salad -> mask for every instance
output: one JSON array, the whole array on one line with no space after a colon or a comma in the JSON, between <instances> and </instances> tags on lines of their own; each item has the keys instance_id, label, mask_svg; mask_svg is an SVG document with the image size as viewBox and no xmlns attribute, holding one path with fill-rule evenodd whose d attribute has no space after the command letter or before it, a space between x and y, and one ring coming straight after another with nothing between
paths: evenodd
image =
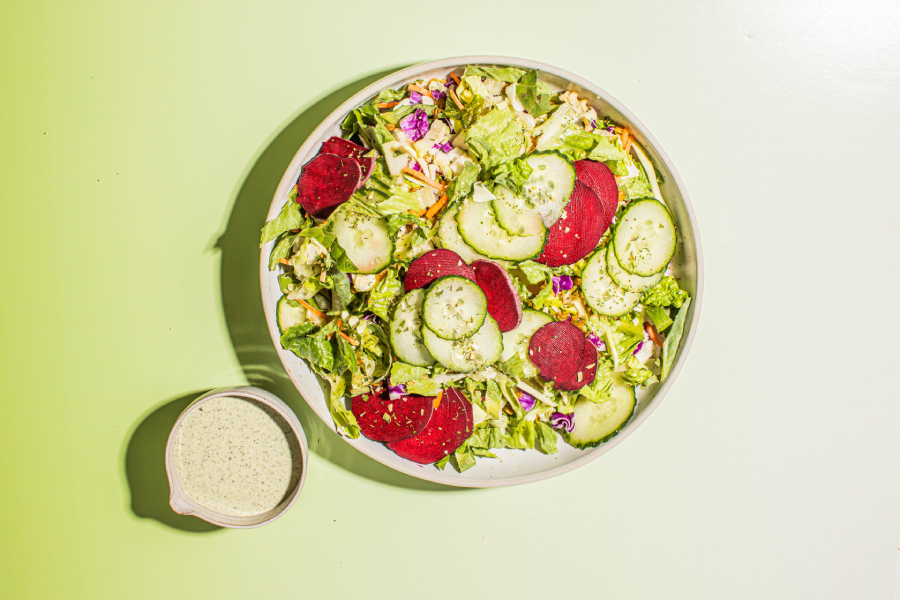
<instances>
[{"instance_id":1,"label":"salad","mask_svg":"<svg viewBox=\"0 0 900 600\"><path fill-rule=\"evenodd\" d=\"M676 250L676 227L659 189L656 169L628 130L605 117L575 92L553 90L535 71L471 65L448 73L445 79L419 80L397 89L386 89L348 114L342 125L343 136L324 140L317 155L306 163L280 214L263 227L260 246L273 241L268 268L279 271L280 298L276 311L282 346L302 359L330 385L329 409L339 434L382 442L403 458L444 469L448 463L461 472L503 447L554 454L561 442L584 450L613 438L635 413L637 391L665 380L672 367L691 299L672 275L671 262Z\"/></svg>"}]
</instances>

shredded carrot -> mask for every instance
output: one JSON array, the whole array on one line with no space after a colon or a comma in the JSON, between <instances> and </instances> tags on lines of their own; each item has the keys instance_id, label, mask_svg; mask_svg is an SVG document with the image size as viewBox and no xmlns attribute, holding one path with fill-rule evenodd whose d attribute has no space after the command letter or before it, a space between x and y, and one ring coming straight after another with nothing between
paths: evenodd
<instances>
[{"instance_id":1,"label":"shredded carrot","mask_svg":"<svg viewBox=\"0 0 900 600\"><path fill-rule=\"evenodd\" d=\"M388 124L385 124L385 128L389 130L389 131L393 131L395 128L396 127L392 124Z\"/></svg>"},{"instance_id":2,"label":"shredded carrot","mask_svg":"<svg viewBox=\"0 0 900 600\"><path fill-rule=\"evenodd\" d=\"M426 185L441 192L445 191L445 186L437 183L423 174L408 167L403 167L402 172L420 181Z\"/></svg>"},{"instance_id":3,"label":"shredded carrot","mask_svg":"<svg viewBox=\"0 0 900 600\"><path fill-rule=\"evenodd\" d=\"M460 80L458 76L454 73L451 72L450 77L454 80L457 85L460 85Z\"/></svg>"},{"instance_id":4,"label":"shredded carrot","mask_svg":"<svg viewBox=\"0 0 900 600\"><path fill-rule=\"evenodd\" d=\"M435 410L438 408L442 399L443 393L443 391L440 391L437 396L433 402L433 406Z\"/></svg>"},{"instance_id":5,"label":"shredded carrot","mask_svg":"<svg viewBox=\"0 0 900 600\"><path fill-rule=\"evenodd\" d=\"M376 103L375 106L376 108L381 109L393 108L399 104L399 101L393 101L395 102Z\"/></svg>"},{"instance_id":6,"label":"shredded carrot","mask_svg":"<svg viewBox=\"0 0 900 600\"><path fill-rule=\"evenodd\" d=\"M358 346L359 344L360 343L342 332L338 331L338 335L339 335L344 339L354 346Z\"/></svg>"},{"instance_id":7,"label":"shredded carrot","mask_svg":"<svg viewBox=\"0 0 900 600\"><path fill-rule=\"evenodd\" d=\"M421 217L426 214L427 209L423 208L422 209L415 210L417 209L411 209L407 212L416 216Z\"/></svg>"},{"instance_id":8,"label":"shredded carrot","mask_svg":"<svg viewBox=\"0 0 900 600\"><path fill-rule=\"evenodd\" d=\"M410 84L407 86L408 90L416 92L423 95L429 93L426 89L419 86L415 84Z\"/></svg>"},{"instance_id":9,"label":"shredded carrot","mask_svg":"<svg viewBox=\"0 0 900 600\"><path fill-rule=\"evenodd\" d=\"M429 208L425 214L425 217L429 219L433 218L446 204L448 199L447 195L443 194L439 200Z\"/></svg>"},{"instance_id":10,"label":"shredded carrot","mask_svg":"<svg viewBox=\"0 0 900 600\"><path fill-rule=\"evenodd\" d=\"M655 345L661 348L663 345L662 339L661 339L657 330L653 324L645 321L644 325L644 329L647 334Z\"/></svg>"},{"instance_id":11,"label":"shredded carrot","mask_svg":"<svg viewBox=\"0 0 900 600\"><path fill-rule=\"evenodd\" d=\"M278 263L285 265L292 265L291 261L287 259L281 258L283 259L279 259Z\"/></svg>"},{"instance_id":12,"label":"shredded carrot","mask_svg":"<svg viewBox=\"0 0 900 600\"><path fill-rule=\"evenodd\" d=\"M327 319L326 315L303 300L298 299L297 302L306 308L310 312L316 316L321 319Z\"/></svg>"},{"instance_id":13,"label":"shredded carrot","mask_svg":"<svg viewBox=\"0 0 900 600\"><path fill-rule=\"evenodd\" d=\"M449 94L451 98L459 109L462 109L463 107L454 90L452 89L448 89Z\"/></svg>"}]
</instances>

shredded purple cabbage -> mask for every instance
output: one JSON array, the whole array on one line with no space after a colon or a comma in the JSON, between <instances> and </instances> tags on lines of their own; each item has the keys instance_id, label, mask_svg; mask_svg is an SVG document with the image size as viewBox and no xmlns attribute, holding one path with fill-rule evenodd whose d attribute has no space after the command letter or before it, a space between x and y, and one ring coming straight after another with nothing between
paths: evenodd
<instances>
[{"instance_id":1,"label":"shredded purple cabbage","mask_svg":"<svg viewBox=\"0 0 900 600\"><path fill-rule=\"evenodd\" d=\"M414 162L413 165L412 169L416 171L421 171L421 168L418 162Z\"/></svg>"},{"instance_id":2,"label":"shredded purple cabbage","mask_svg":"<svg viewBox=\"0 0 900 600\"><path fill-rule=\"evenodd\" d=\"M413 113L402 119L399 123L400 127L409 139L414 142L417 141L426 135L429 129L428 117L425 111L421 109L416 109Z\"/></svg>"},{"instance_id":3,"label":"shredded purple cabbage","mask_svg":"<svg viewBox=\"0 0 900 600\"><path fill-rule=\"evenodd\" d=\"M353 281L352 276L350 273L346 273L346 274L351 285L352 287Z\"/></svg>"},{"instance_id":4,"label":"shredded purple cabbage","mask_svg":"<svg viewBox=\"0 0 900 600\"><path fill-rule=\"evenodd\" d=\"M369 313L360 318L364 320L377 324L379 323L379 318L374 314Z\"/></svg>"},{"instance_id":5,"label":"shredded purple cabbage","mask_svg":"<svg viewBox=\"0 0 900 600\"><path fill-rule=\"evenodd\" d=\"M554 412L551 416L551 427L555 429L564 429L567 433L571 433L574 429L575 423L575 413L565 414L558 412Z\"/></svg>"},{"instance_id":6,"label":"shredded purple cabbage","mask_svg":"<svg viewBox=\"0 0 900 600\"><path fill-rule=\"evenodd\" d=\"M605 130L610 133L614 133L614 127L612 126L610 126L605 129Z\"/></svg>"},{"instance_id":7,"label":"shredded purple cabbage","mask_svg":"<svg viewBox=\"0 0 900 600\"><path fill-rule=\"evenodd\" d=\"M646 342L647 341L646 339L638 343L638 344L633 352L633 355L637 355L641 350L643 346Z\"/></svg>"},{"instance_id":8,"label":"shredded purple cabbage","mask_svg":"<svg viewBox=\"0 0 900 600\"><path fill-rule=\"evenodd\" d=\"M410 94L410 100L412 105L420 104L422 100L422 96L419 92L412 91Z\"/></svg>"},{"instance_id":9,"label":"shredded purple cabbage","mask_svg":"<svg viewBox=\"0 0 900 600\"><path fill-rule=\"evenodd\" d=\"M431 94L434 100L438 101L445 98L446 97L446 93L439 90L432 90Z\"/></svg>"},{"instance_id":10,"label":"shredded purple cabbage","mask_svg":"<svg viewBox=\"0 0 900 600\"><path fill-rule=\"evenodd\" d=\"M536 403L536 399L528 393L522 392L518 399L521 406L526 412L534 408Z\"/></svg>"},{"instance_id":11,"label":"shredded purple cabbage","mask_svg":"<svg viewBox=\"0 0 900 600\"><path fill-rule=\"evenodd\" d=\"M597 124L596 120L592 120L591 123L592 128L597 128Z\"/></svg>"},{"instance_id":12,"label":"shredded purple cabbage","mask_svg":"<svg viewBox=\"0 0 900 600\"><path fill-rule=\"evenodd\" d=\"M406 394L406 390L405 385L401 384L400 385L394 386L389 387L389 398L392 400L396 400L402 398Z\"/></svg>"},{"instance_id":13,"label":"shredded purple cabbage","mask_svg":"<svg viewBox=\"0 0 900 600\"><path fill-rule=\"evenodd\" d=\"M566 275L562 275L557 277L553 277L552 279L554 294L558 294L562 290L568 290L572 289L573 284L571 276Z\"/></svg>"},{"instance_id":14,"label":"shredded purple cabbage","mask_svg":"<svg viewBox=\"0 0 900 600\"><path fill-rule=\"evenodd\" d=\"M602 351L606 349L606 345L604 341L598 336L595 334L591 333L587 335L587 339L596 347L598 351Z\"/></svg>"},{"instance_id":15,"label":"shredded purple cabbage","mask_svg":"<svg viewBox=\"0 0 900 600\"><path fill-rule=\"evenodd\" d=\"M453 148L452 144L448 142L444 142L443 144L435 144L434 147L442 151L442 152L449 153Z\"/></svg>"}]
</instances>

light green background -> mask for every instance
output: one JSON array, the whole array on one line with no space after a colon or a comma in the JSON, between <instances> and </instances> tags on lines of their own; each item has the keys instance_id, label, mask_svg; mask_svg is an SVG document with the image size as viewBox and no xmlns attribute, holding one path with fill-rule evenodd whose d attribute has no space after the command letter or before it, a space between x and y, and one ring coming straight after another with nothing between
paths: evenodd
<instances>
[{"instance_id":1,"label":"light green background","mask_svg":"<svg viewBox=\"0 0 900 600\"><path fill-rule=\"evenodd\" d=\"M893 590L900 502L900 405L897 392L900 199L895 181L900 150L900 11L896 2L493 2L461 0L432 3L119 1L19 2L0 5L0 545L0 598L517 598L888 598ZM668 152L687 186L701 227L707 283L699 335L675 387L652 417L626 442L587 467L553 480L510 489L449 491L398 475L356 452L322 427L290 385L271 347L258 298L255 242L276 184L293 153L321 118L375 76L414 62L463 54L519 55L569 69L600 85L634 111ZM299 413L313 446L306 487L294 508L277 523L252 531L209 530L203 522L168 512L161 449L175 415L202 390L249 381L277 392Z\"/></svg>"}]
</instances>

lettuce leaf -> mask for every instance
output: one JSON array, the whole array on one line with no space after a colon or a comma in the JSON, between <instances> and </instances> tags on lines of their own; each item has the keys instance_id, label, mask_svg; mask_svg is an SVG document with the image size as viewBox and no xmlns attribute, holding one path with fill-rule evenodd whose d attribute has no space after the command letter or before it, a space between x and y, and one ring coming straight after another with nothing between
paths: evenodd
<instances>
[{"instance_id":1,"label":"lettuce leaf","mask_svg":"<svg viewBox=\"0 0 900 600\"><path fill-rule=\"evenodd\" d=\"M493 167L522 155L526 148L525 138L523 126L510 110L494 109L478 119L466 132L466 142L469 147L469 152L476 156L484 167Z\"/></svg>"},{"instance_id":2,"label":"lettuce leaf","mask_svg":"<svg viewBox=\"0 0 900 600\"><path fill-rule=\"evenodd\" d=\"M418 379L424 378L430 374L430 370L425 367L418 367L399 361L393 363L391 370L390 381L392 386L400 385Z\"/></svg>"},{"instance_id":3,"label":"lettuce leaf","mask_svg":"<svg viewBox=\"0 0 900 600\"><path fill-rule=\"evenodd\" d=\"M418 193L407 191L402 186L391 186L389 196L373 206L380 216L387 216L398 213L406 213L410 210L419 210L423 208L421 198Z\"/></svg>"},{"instance_id":4,"label":"lettuce leaf","mask_svg":"<svg viewBox=\"0 0 900 600\"><path fill-rule=\"evenodd\" d=\"M485 182L488 188L492 191L498 186L503 186L521 196L524 192L524 185L532 173L533 169L524 159L516 158L512 160L501 164L489 170Z\"/></svg>"},{"instance_id":5,"label":"lettuce leaf","mask_svg":"<svg viewBox=\"0 0 900 600\"><path fill-rule=\"evenodd\" d=\"M497 365L498 370L511 377L522 379L530 379L536 376L538 373L537 369L531 361L526 357L522 357L517 353L506 361Z\"/></svg>"},{"instance_id":6,"label":"lettuce leaf","mask_svg":"<svg viewBox=\"0 0 900 600\"><path fill-rule=\"evenodd\" d=\"M597 370L594 381L590 385L585 387L580 390L580 394L593 403L597 403L605 401L611 397L612 385L612 378L613 366L612 362L608 357L600 356L598 360Z\"/></svg>"},{"instance_id":7,"label":"lettuce leaf","mask_svg":"<svg viewBox=\"0 0 900 600\"><path fill-rule=\"evenodd\" d=\"M338 432L352 439L360 437L360 430L355 417L351 411L347 409L344 398L346 387L346 378L331 374L326 377L330 384L331 390L328 404L330 413L333 419Z\"/></svg>"},{"instance_id":8,"label":"lettuce leaf","mask_svg":"<svg viewBox=\"0 0 900 600\"><path fill-rule=\"evenodd\" d=\"M533 285L550 280L553 276L553 272L550 267L530 260L522 262L517 266L525 275L529 283Z\"/></svg>"},{"instance_id":9,"label":"lettuce leaf","mask_svg":"<svg viewBox=\"0 0 900 600\"><path fill-rule=\"evenodd\" d=\"M537 442L536 446L542 453L550 455L558 453L557 444L557 432L547 424L536 420L535 425L536 440Z\"/></svg>"},{"instance_id":10,"label":"lettuce leaf","mask_svg":"<svg viewBox=\"0 0 900 600\"><path fill-rule=\"evenodd\" d=\"M288 329L281 337L280 341L283 347L325 372L331 371L334 365L334 354L332 344L327 338L327 334L321 330L315 333L310 333L316 326L310 327L313 323L307 322Z\"/></svg>"},{"instance_id":11,"label":"lettuce leaf","mask_svg":"<svg viewBox=\"0 0 900 600\"><path fill-rule=\"evenodd\" d=\"M462 77L476 76L480 76L508 83L517 83L527 72L520 69L508 67L504 68L492 67L485 67L468 65Z\"/></svg>"},{"instance_id":12,"label":"lettuce leaf","mask_svg":"<svg viewBox=\"0 0 900 600\"><path fill-rule=\"evenodd\" d=\"M673 276L664 276L657 285L644 293L640 302L645 306L655 307L672 306L679 308L682 306L683 302L689 298L687 292L681 290Z\"/></svg>"},{"instance_id":13,"label":"lettuce leaf","mask_svg":"<svg viewBox=\"0 0 900 600\"><path fill-rule=\"evenodd\" d=\"M300 205L290 198L284 206L278 216L266 223L261 232L260 247L284 233L292 229L298 229L302 227L306 220L301 214ZM296 198L296 192L294 192L294 198Z\"/></svg>"},{"instance_id":14,"label":"lettuce leaf","mask_svg":"<svg viewBox=\"0 0 900 600\"><path fill-rule=\"evenodd\" d=\"M381 279L372 290L369 295L366 310L375 314L386 322L389 321L389 313L394 302L401 292L402 288L402 284L397 275L397 269L394 267L388 269L386 276Z\"/></svg>"},{"instance_id":15,"label":"lettuce leaf","mask_svg":"<svg viewBox=\"0 0 900 600\"><path fill-rule=\"evenodd\" d=\"M283 233L278 239L270 255L268 267L271 272L276 269L281 259L287 259L291 254L294 242L299 236L299 234L295 234Z\"/></svg>"},{"instance_id":16,"label":"lettuce leaf","mask_svg":"<svg viewBox=\"0 0 900 600\"><path fill-rule=\"evenodd\" d=\"M442 386L433 380L427 379L417 379L415 380L409 381L405 384L406 386L407 393L425 396L436 396L442 390Z\"/></svg>"},{"instance_id":17,"label":"lettuce leaf","mask_svg":"<svg viewBox=\"0 0 900 600\"><path fill-rule=\"evenodd\" d=\"M673 322L669 315L668 311L665 307L655 306L645 306L644 309L645 315L651 319L658 332L662 332L672 324Z\"/></svg>"},{"instance_id":18,"label":"lettuce leaf","mask_svg":"<svg viewBox=\"0 0 900 600\"><path fill-rule=\"evenodd\" d=\"M634 356L629 356L625 362L626 370L621 375L622 381L629 385L644 387L657 382L659 379Z\"/></svg>"},{"instance_id":19,"label":"lettuce leaf","mask_svg":"<svg viewBox=\"0 0 900 600\"><path fill-rule=\"evenodd\" d=\"M532 70L525 73L520 79L516 88L516 95L525 110L533 116L537 117L548 113L553 107L550 99L553 93L548 84L537 81L537 71Z\"/></svg>"},{"instance_id":20,"label":"lettuce leaf","mask_svg":"<svg viewBox=\"0 0 900 600\"><path fill-rule=\"evenodd\" d=\"M653 197L652 192L647 182L638 176L631 178L620 180L619 185L619 189L624 191L629 200L634 200L645 197Z\"/></svg>"},{"instance_id":21,"label":"lettuce leaf","mask_svg":"<svg viewBox=\"0 0 900 600\"><path fill-rule=\"evenodd\" d=\"M667 377L674 363L675 357L682 335L687 312L691 302L690 297L687 297L684 301L675 318L672 326L663 344L661 360L661 374L660 378L663 382Z\"/></svg>"},{"instance_id":22,"label":"lettuce leaf","mask_svg":"<svg viewBox=\"0 0 900 600\"><path fill-rule=\"evenodd\" d=\"M466 163L463 169L460 173L448 186L446 190L449 205L471 194L474 185L477 181L480 170L478 166L473 163Z\"/></svg>"}]
</instances>

